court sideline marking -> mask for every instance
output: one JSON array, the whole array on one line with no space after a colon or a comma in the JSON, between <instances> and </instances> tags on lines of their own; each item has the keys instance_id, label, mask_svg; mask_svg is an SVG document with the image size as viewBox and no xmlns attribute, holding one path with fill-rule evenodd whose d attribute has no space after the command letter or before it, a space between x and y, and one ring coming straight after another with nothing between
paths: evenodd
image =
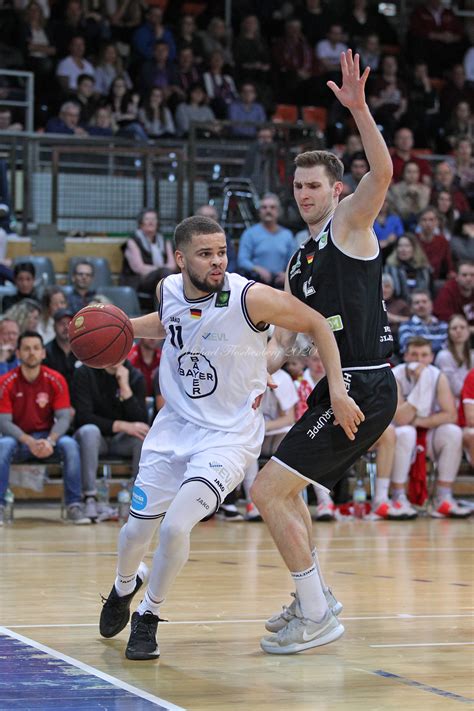
<instances>
[{"instance_id":1,"label":"court sideline marking","mask_svg":"<svg viewBox=\"0 0 474 711\"><path fill-rule=\"evenodd\" d=\"M443 690L396 674L382 670L376 670L371 673L381 677L393 680L402 684L416 688L434 694L438 695L444 698L472 705L474 703L474 699L457 694L456 693Z\"/></svg>"},{"instance_id":2,"label":"court sideline marking","mask_svg":"<svg viewBox=\"0 0 474 711\"><path fill-rule=\"evenodd\" d=\"M0 626L0 635L4 635L16 639L21 642L49 655L54 658L59 659L91 675L99 678L109 683L114 686L162 707L170 711L187 711L183 708L129 684L98 669L29 638L17 633L6 627Z\"/></svg>"}]
</instances>

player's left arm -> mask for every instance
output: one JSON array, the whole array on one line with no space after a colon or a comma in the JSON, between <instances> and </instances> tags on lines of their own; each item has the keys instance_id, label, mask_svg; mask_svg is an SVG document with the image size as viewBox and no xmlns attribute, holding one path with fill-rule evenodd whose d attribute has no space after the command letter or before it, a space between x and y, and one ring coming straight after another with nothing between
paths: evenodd
<instances>
[{"instance_id":1,"label":"player's left arm","mask_svg":"<svg viewBox=\"0 0 474 711\"><path fill-rule=\"evenodd\" d=\"M359 55L352 56L352 50L341 53L342 86L338 87L334 82L330 81L328 85L342 105L349 109L358 128L370 169L360 182L355 192L341 201L336 209L333 221L335 239L338 245L346 249L355 256L368 257L373 255L376 244L371 230L374 221L382 206L393 175L393 165L389 151L366 103L365 86L370 71L368 67L360 74Z\"/></svg>"},{"instance_id":2,"label":"player's left arm","mask_svg":"<svg viewBox=\"0 0 474 711\"><path fill-rule=\"evenodd\" d=\"M365 418L362 412L353 400L348 396L342 375L339 351L333 334L325 318L319 313L286 292L277 290L262 284L253 284L246 293L246 306L249 317L255 325L260 326L270 323L292 332L298 332L307 333L312 339L317 347L326 371L329 386L331 402L335 418L335 424L341 425L349 439L354 439L359 425Z\"/></svg>"}]
</instances>

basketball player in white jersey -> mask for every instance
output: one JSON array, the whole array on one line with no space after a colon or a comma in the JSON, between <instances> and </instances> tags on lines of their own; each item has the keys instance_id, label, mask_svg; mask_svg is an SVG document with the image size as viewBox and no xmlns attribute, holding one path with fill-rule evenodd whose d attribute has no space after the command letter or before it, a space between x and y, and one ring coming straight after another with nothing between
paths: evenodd
<instances>
[{"instance_id":1,"label":"basketball player in white jersey","mask_svg":"<svg viewBox=\"0 0 474 711\"><path fill-rule=\"evenodd\" d=\"M132 320L135 337L165 338L160 368L160 388L166 403L157 416L144 442L128 520L119 535L117 578L101 613L100 632L105 637L116 636L129 621L131 600L147 579L147 569L141 561L161 520L160 543L154 557L147 591L133 616L126 657L133 660L156 658L159 652L156 636L160 608L172 584L187 560L190 546L190 531L197 523L217 509L221 501L241 482L250 463L258 456L264 435L263 415L253 404L266 388L266 329L270 323L308 333L316 343L327 370L333 407L345 436L352 439L365 416L346 392L336 343L325 318L290 295L226 272L226 239L223 229L210 218L196 216L184 220L175 230L176 259L182 274L165 277L157 289L159 312Z\"/></svg>"},{"instance_id":2,"label":"basketball player in white jersey","mask_svg":"<svg viewBox=\"0 0 474 711\"><path fill-rule=\"evenodd\" d=\"M271 459L259 473L251 490L252 499L260 511L291 574L296 588L292 603L267 621L266 627L272 634L261 639L261 648L269 654L286 654L299 652L337 640L345 630L335 617L342 608L325 584L312 541L312 524L309 512L300 495L309 482L326 491L333 489L349 467L376 442L392 420L397 404L396 384L388 363L393 341L383 302L381 282L382 262L378 242L373 231L373 223L384 201L392 176L392 158L365 102L365 85L369 72L368 68L360 76L359 57L349 50L341 54L342 88L330 81L328 85L342 104L350 110L359 131L370 168L353 193L339 202L343 187L343 165L335 155L326 151L312 151L298 155L295 160L294 195L301 215L309 230L309 237L290 261L285 288L304 303L325 316L333 329L339 349L346 386L366 416L354 439L340 438L340 428L335 426L326 379L321 379L307 400L309 408L285 437ZM295 335L277 327L270 346L275 355L270 372L280 367Z\"/></svg>"}]
</instances>

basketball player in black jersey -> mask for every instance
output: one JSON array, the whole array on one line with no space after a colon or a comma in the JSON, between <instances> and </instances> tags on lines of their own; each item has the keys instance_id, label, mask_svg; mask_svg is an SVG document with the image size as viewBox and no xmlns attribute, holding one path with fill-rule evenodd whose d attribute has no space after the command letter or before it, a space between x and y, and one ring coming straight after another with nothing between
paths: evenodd
<instances>
[{"instance_id":1,"label":"basketball player in black jersey","mask_svg":"<svg viewBox=\"0 0 474 711\"><path fill-rule=\"evenodd\" d=\"M327 151L314 151L297 155L293 194L311 235L289 262L286 283L287 290L324 315L333 329L340 352L346 388L366 417L355 435L347 436L334 419L327 379L319 382L308 400L309 409L286 436L272 458L256 477L251 493L295 582L296 590L292 604L266 622L266 628L274 634L261 639L261 647L266 653L283 654L298 652L334 641L345 631L336 616L343 608L325 584L313 544L311 516L299 493L310 482L330 490L342 477L347 468L373 445L390 423L396 409L397 388L388 363L393 341L382 299L380 250L372 226L382 205L392 177L392 161L384 141L365 102L365 85L369 72L368 68L360 76L359 57L349 50L341 55L342 85L340 89L333 81L327 84L344 107L349 109L358 127L370 168L354 192L341 201L343 166L337 157ZM285 360L296 335L276 328L269 350L269 371L274 372Z\"/></svg>"}]
</instances>

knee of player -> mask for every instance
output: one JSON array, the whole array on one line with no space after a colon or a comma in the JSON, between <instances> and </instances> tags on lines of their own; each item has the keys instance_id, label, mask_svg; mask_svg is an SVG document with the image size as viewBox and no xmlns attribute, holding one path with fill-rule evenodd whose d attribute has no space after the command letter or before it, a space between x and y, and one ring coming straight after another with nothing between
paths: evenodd
<instances>
[{"instance_id":1,"label":"knee of player","mask_svg":"<svg viewBox=\"0 0 474 711\"><path fill-rule=\"evenodd\" d=\"M171 543L189 535L189 528L183 521L177 520L174 518L167 520L166 516L161 526L160 533L160 543Z\"/></svg>"}]
</instances>

